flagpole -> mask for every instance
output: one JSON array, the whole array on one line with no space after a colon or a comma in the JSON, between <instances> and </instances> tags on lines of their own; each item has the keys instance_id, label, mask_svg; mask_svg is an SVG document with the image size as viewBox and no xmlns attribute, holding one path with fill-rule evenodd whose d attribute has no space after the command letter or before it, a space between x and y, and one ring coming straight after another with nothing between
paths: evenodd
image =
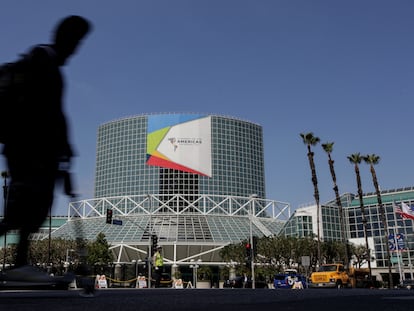
<instances>
[{"instance_id":1,"label":"flagpole","mask_svg":"<svg viewBox=\"0 0 414 311\"><path fill-rule=\"evenodd\" d=\"M408 253L408 258L410 273L411 280L413 280L414 279L413 274L411 259L410 252L410 248L407 249Z\"/></svg>"},{"instance_id":2,"label":"flagpole","mask_svg":"<svg viewBox=\"0 0 414 311\"><path fill-rule=\"evenodd\" d=\"M412 249L408 248L407 251L408 249L408 259L409 263L410 275L412 281L414 278L412 266L411 259L410 250ZM414 230L414 222L413 220L409 218L411 221L412 227Z\"/></svg>"},{"instance_id":3,"label":"flagpole","mask_svg":"<svg viewBox=\"0 0 414 311\"><path fill-rule=\"evenodd\" d=\"M400 199L401 208L399 208L397 204L394 202L393 204L395 213L394 214L394 221L396 216L395 214L399 214L403 223L403 227L405 227L405 223L404 220L411 220L411 225L413 232L414 230L414 225L413 218L409 217L411 216L410 207L401 200ZM413 267L411 261L411 256L410 251L411 251L410 247L407 248L408 262L408 266L410 269L410 276L412 281L414 278L413 271ZM405 280L405 275L403 272L403 276ZM404 265L404 260L403 263Z\"/></svg>"},{"instance_id":4,"label":"flagpole","mask_svg":"<svg viewBox=\"0 0 414 311\"><path fill-rule=\"evenodd\" d=\"M412 281L414 279L411 260L410 250L412 249L408 248L408 256L410 268L410 276ZM411 222L413 230L414 228L414 222L412 221Z\"/></svg>"},{"instance_id":5,"label":"flagpole","mask_svg":"<svg viewBox=\"0 0 414 311\"><path fill-rule=\"evenodd\" d=\"M401 285L404 280L404 271L403 273L404 265L404 261L402 257L402 253L400 250L400 246L398 245L397 234L398 234L397 231L400 226L398 226L398 219L397 219L394 207L393 206L394 212L394 221L396 225L397 226L391 227L389 227L389 229L393 229L394 233L394 248L395 246L394 252L396 252L397 256L398 269L398 273L400 276L400 283ZM401 270L401 262L403 267Z\"/></svg>"},{"instance_id":6,"label":"flagpole","mask_svg":"<svg viewBox=\"0 0 414 311\"><path fill-rule=\"evenodd\" d=\"M404 276L401 267L402 256L398 242L397 237L397 233L396 228L398 228L399 227L394 227L394 241L396 249L395 249L397 256L398 266L400 278L400 284L403 282L404 278Z\"/></svg>"},{"instance_id":7,"label":"flagpole","mask_svg":"<svg viewBox=\"0 0 414 311\"><path fill-rule=\"evenodd\" d=\"M401 211L404 213L400 215L403 217L401 218L408 220L408 219L411 220L412 227L414 230L414 224L413 217L408 217L413 215L412 214L411 212L412 206L411 208L406 204L402 201L401 202ZM413 274L412 265L411 261L410 248L408 248L408 259L409 261L410 275L412 281L414 279Z\"/></svg>"}]
</instances>

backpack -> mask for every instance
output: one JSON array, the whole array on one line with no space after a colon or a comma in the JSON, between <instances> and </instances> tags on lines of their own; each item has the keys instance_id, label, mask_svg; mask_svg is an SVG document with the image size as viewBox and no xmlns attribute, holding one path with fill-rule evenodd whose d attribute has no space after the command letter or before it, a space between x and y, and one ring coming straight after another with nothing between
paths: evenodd
<instances>
[{"instance_id":1,"label":"backpack","mask_svg":"<svg viewBox=\"0 0 414 311\"><path fill-rule=\"evenodd\" d=\"M18 127L19 115L25 108L26 98L32 77L32 69L31 54L24 54L19 59L14 62L6 63L0 66L0 144L4 144L10 139L12 139L13 128ZM40 48L47 52L49 59L56 59L56 53L49 45L36 45Z\"/></svg>"},{"instance_id":2,"label":"backpack","mask_svg":"<svg viewBox=\"0 0 414 311\"><path fill-rule=\"evenodd\" d=\"M6 143L10 137L13 130L13 126L15 126L19 116L19 111L24 108L25 96L27 92L28 80L30 80L30 61L28 56L23 56L15 62L6 63L0 66L0 143Z\"/></svg>"}]
</instances>

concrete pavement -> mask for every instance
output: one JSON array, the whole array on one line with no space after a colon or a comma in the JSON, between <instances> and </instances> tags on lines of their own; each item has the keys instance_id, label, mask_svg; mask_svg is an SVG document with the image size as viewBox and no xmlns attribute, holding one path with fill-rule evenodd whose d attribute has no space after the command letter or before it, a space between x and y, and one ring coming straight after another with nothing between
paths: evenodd
<instances>
[{"instance_id":1,"label":"concrete pavement","mask_svg":"<svg viewBox=\"0 0 414 311\"><path fill-rule=\"evenodd\" d=\"M206 310L213 311L281 310L286 311L293 310L320 311L324 310L341 311L355 311L359 310L368 311L406 311L414 309L414 290L345 289L341 290L331 289L278 290L270 289L100 289L92 299L79 296L80 290L54 290L18 291L0 290L0 310L9 311L48 311L57 310L62 311L71 310L106 311L117 310L121 311L137 310L142 311L149 310L184 311L189 310L202 311Z\"/></svg>"}]
</instances>

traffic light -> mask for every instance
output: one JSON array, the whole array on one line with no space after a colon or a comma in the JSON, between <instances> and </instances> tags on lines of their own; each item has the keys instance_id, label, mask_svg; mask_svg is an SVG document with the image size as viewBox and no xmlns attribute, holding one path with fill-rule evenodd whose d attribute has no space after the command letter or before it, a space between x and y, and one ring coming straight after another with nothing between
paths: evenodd
<instances>
[{"instance_id":1,"label":"traffic light","mask_svg":"<svg viewBox=\"0 0 414 311\"><path fill-rule=\"evenodd\" d=\"M112 224L112 222L113 210L111 209L107 209L106 212L106 223L108 224Z\"/></svg>"},{"instance_id":2,"label":"traffic light","mask_svg":"<svg viewBox=\"0 0 414 311\"><path fill-rule=\"evenodd\" d=\"M246 257L249 257L250 259L251 255L251 245L248 241L245 245L246 255Z\"/></svg>"},{"instance_id":3,"label":"traffic light","mask_svg":"<svg viewBox=\"0 0 414 311\"><path fill-rule=\"evenodd\" d=\"M158 239L157 235L153 234L152 236L151 234L151 243L152 253L155 253L158 247Z\"/></svg>"},{"instance_id":4,"label":"traffic light","mask_svg":"<svg viewBox=\"0 0 414 311\"><path fill-rule=\"evenodd\" d=\"M250 242L247 242L245 245L245 263L246 267L249 267L251 265L252 255L252 250Z\"/></svg>"},{"instance_id":5,"label":"traffic light","mask_svg":"<svg viewBox=\"0 0 414 311\"><path fill-rule=\"evenodd\" d=\"M257 255L258 237L256 236L251 237L253 238L253 244L252 242L253 246L252 244L253 248L252 246L253 252L252 252L253 254L253 258L256 258Z\"/></svg>"}]
</instances>

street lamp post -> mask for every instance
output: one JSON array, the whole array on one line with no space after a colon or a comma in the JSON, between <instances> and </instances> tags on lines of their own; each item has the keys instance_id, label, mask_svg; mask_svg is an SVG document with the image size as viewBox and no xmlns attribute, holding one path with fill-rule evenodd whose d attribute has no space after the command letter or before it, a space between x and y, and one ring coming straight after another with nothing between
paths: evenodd
<instances>
[{"instance_id":1,"label":"street lamp post","mask_svg":"<svg viewBox=\"0 0 414 311\"><path fill-rule=\"evenodd\" d=\"M136 260L135 258L133 261L132 259L132 263L135 265L135 275L136 283L135 288L139 288L139 283L138 279L139 271L139 264L143 261L140 259Z\"/></svg>"},{"instance_id":2,"label":"street lamp post","mask_svg":"<svg viewBox=\"0 0 414 311\"><path fill-rule=\"evenodd\" d=\"M66 249L66 255L64 267L65 267L65 268L67 272L70 266L70 262L69 260L70 258L69 253L72 252L76 251L73 249Z\"/></svg>"},{"instance_id":3,"label":"street lamp post","mask_svg":"<svg viewBox=\"0 0 414 311\"><path fill-rule=\"evenodd\" d=\"M402 261L402 255L400 251L397 239L397 234L395 230L394 233L394 239L395 251L397 255L397 261L400 278L400 284L403 282L404 278L403 268L401 267L401 263L402 263L404 267L404 265Z\"/></svg>"},{"instance_id":4,"label":"street lamp post","mask_svg":"<svg viewBox=\"0 0 414 311\"><path fill-rule=\"evenodd\" d=\"M148 268L148 288L151 288L152 284L151 285L152 273L152 259L153 261L152 255L153 257L152 250L152 243L151 241L153 229L152 226L152 198L150 194L147 194L147 196L149 200L149 213L150 217L149 222L150 230L151 234L148 235L149 242L148 253L147 258L148 256L148 262L147 260Z\"/></svg>"},{"instance_id":5,"label":"street lamp post","mask_svg":"<svg viewBox=\"0 0 414 311\"><path fill-rule=\"evenodd\" d=\"M193 259L192 259L189 261L193 263L189 267L193 269L193 284L194 288L197 288L197 269L199 268L199 264L201 261L201 259L199 259L196 261Z\"/></svg>"},{"instance_id":6,"label":"street lamp post","mask_svg":"<svg viewBox=\"0 0 414 311\"><path fill-rule=\"evenodd\" d=\"M137 262L137 266L136 275L139 276L140 274L140 265L142 264L142 260L140 259L138 259Z\"/></svg>"},{"instance_id":7,"label":"street lamp post","mask_svg":"<svg viewBox=\"0 0 414 311\"><path fill-rule=\"evenodd\" d=\"M393 242L394 244L393 251L395 251L397 256L397 261L400 278L400 284L404 279L404 274L403 272L404 264L402 260L402 255L398 244L397 235L397 229L402 228L399 226L395 226L393 227L388 227L389 230L393 230ZM388 251L390 251L390 247L388 247ZM391 235L389 232L389 239ZM403 266L401 268L401 264L402 262ZM391 260L391 255L390 258Z\"/></svg>"},{"instance_id":8,"label":"street lamp post","mask_svg":"<svg viewBox=\"0 0 414 311\"><path fill-rule=\"evenodd\" d=\"M252 218L254 214L254 208L255 198L257 198L257 194L253 194L249 196L250 202L250 211L249 216L250 230L250 242L251 248L250 248L251 268L251 277L252 289L255 289L255 284L254 257L254 253L255 255L254 249L256 246L253 241L253 229Z\"/></svg>"},{"instance_id":9,"label":"street lamp post","mask_svg":"<svg viewBox=\"0 0 414 311\"><path fill-rule=\"evenodd\" d=\"M411 262L411 259L410 250L411 249L407 248L408 260L408 266L410 270L410 279L412 280L414 279L413 272L412 268L413 266Z\"/></svg>"},{"instance_id":10,"label":"street lamp post","mask_svg":"<svg viewBox=\"0 0 414 311\"><path fill-rule=\"evenodd\" d=\"M66 262L70 262L69 261L70 256L69 258L69 252L73 252L76 250L72 249L66 249Z\"/></svg>"}]
</instances>

